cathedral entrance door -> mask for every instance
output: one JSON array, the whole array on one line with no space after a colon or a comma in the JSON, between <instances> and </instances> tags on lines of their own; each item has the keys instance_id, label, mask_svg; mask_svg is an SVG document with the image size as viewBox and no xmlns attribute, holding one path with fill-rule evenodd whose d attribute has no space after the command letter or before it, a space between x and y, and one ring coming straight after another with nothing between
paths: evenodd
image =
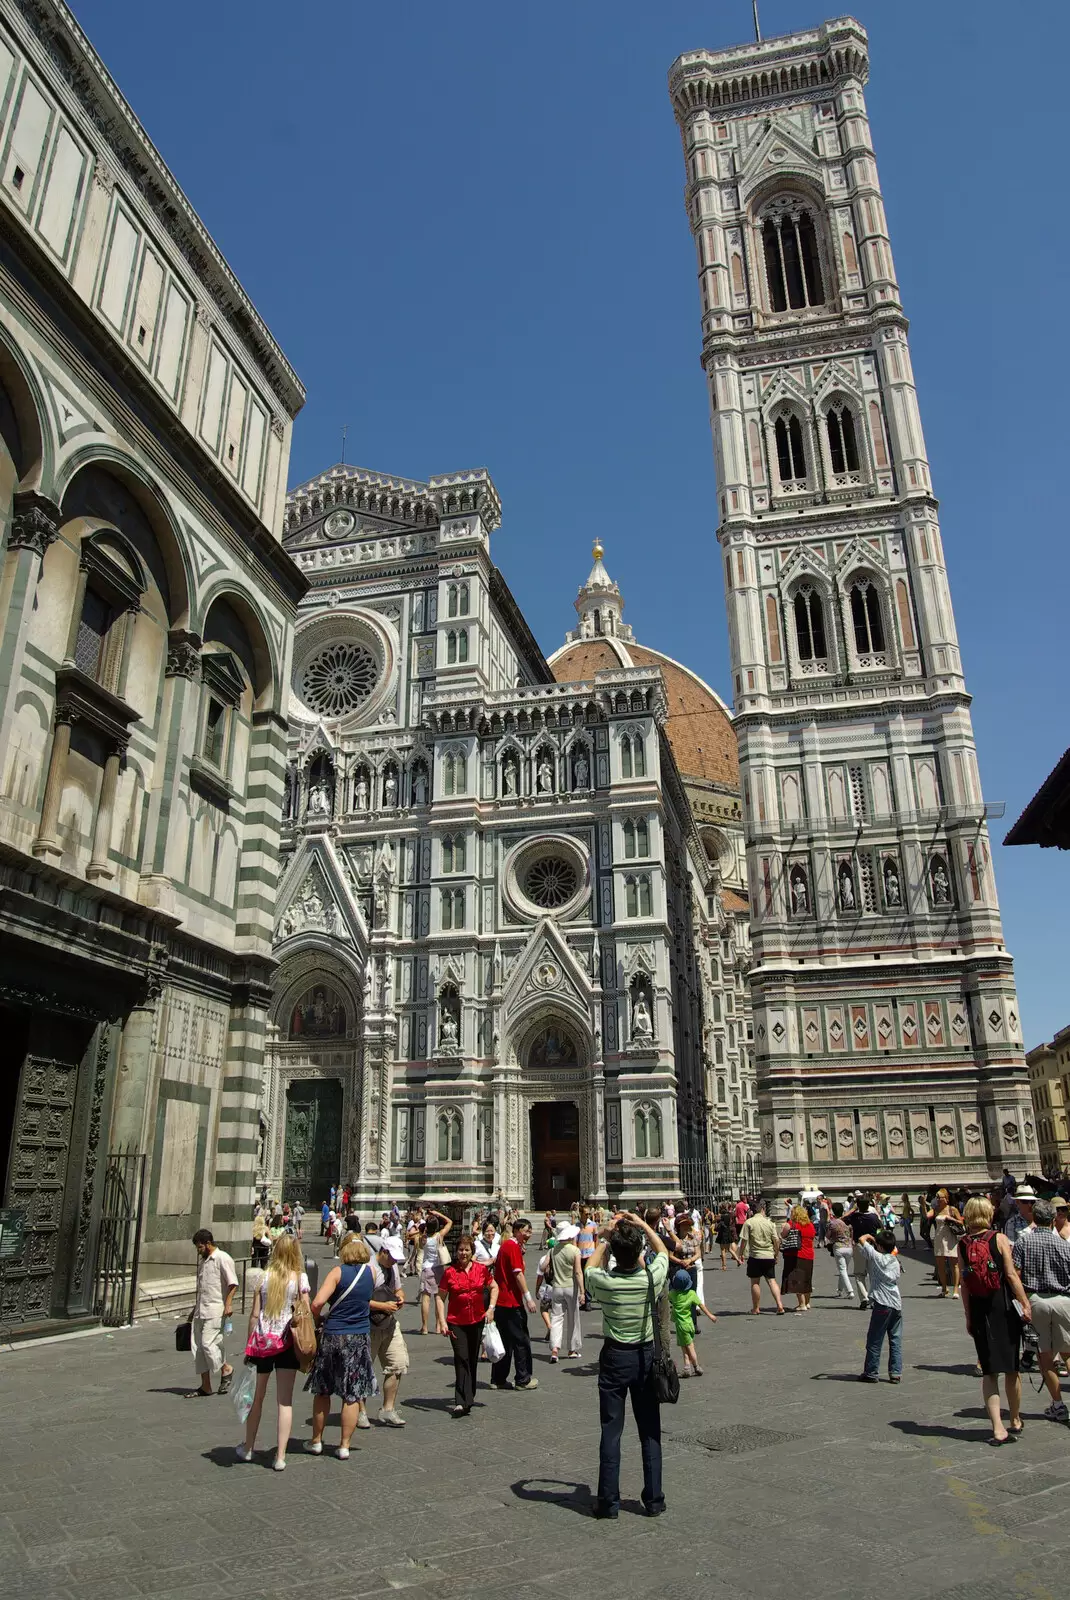
<instances>
[{"instance_id":1,"label":"cathedral entrance door","mask_svg":"<svg viewBox=\"0 0 1070 1600\"><path fill-rule=\"evenodd\" d=\"M532 1200L534 1208L540 1210L550 1209L567 1210L572 1203L581 1200L579 1118L578 1106L571 1102L540 1102L532 1105L529 1112L532 1160Z\"/></svg>"},{"instance_id":2,"label":"cathedral entrance door","mask_svg":"<svg viewBox=\"0 0 1070 1600\"><path fill-rule=\"evenodd\" d=\"M342 1084L337 1079L292 1081L287 1090L282 1200L319 1208L332 1186L341 1180L342 1104Z\"/></svg>"}]
</instances>

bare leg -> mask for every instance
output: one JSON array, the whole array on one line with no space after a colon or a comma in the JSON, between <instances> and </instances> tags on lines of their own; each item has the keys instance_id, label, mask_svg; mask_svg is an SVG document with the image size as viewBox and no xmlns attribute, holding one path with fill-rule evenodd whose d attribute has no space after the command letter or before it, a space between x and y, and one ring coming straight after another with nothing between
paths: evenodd
<instances>
[{"instance_id":1,"label":"bare leg","mask_svg":"<svg viewBox=\"0 0 1070 1600\"><path fill-rule=\"evenodd\" d=\"M420 1298L421 1325L420 1332L425 1335L428 1331L428 1316L430 1300L430 1294L421 1291Z\"/></svg>"},{"instance_id":2,"label":"bare leg","mask_svg":"<svg viewBox=\"0 0 1070 1600\"><path fill-rule=\"evenodd\" d=\"M778 1310L783 1312L784 1308L780 1288L774 1276L767 1280Z\"/></svg>"},{"instance_id":3,"label":"bare leg","mask_svg":"<svg viewBox=\"0 0 1070 1600\"><path fill-rule=\"evenodd\" d=\"M436 1332L441 1335L448 1336L448 1328L444 1306L441 1298L436 1295L435 1307Z\"/></svg>"},{"instance_id":4,"label":"bare leg","mask_svg":"<svg viewBox=\"0 0 1070 1600\"><path fill-rule=\"evenodd\" d=\"M1008 1430L1002 1425L998 1377L992 1376L984 1376L982 1380L982 1394L986 1411L992 1426L993 1436L998 1439L1006 1439Z\"/></svg>"},{"instance_id":5,"label":"bare leg","mask_svg":"<svg viewBox=\"0 0 1070 1600\"><path fill-rule=\"evenodd\" d=\"M353 1432L356 1427L360 1409L360 1402L355 1402L342 1405L341 1424L341 1448L348 1448Z\"/></svg>"},{"instance_id":6,"label":"bare leg","mask_svg":"<svg viewBox=\"0 0 1070 1600\"><path fill-rule=\"evenodd\" d=\"M752 1314L760 1314L760 1307L761 1279L753 1279L750 1284L752 1307Z\"/></svg>"},{"instance_id":7,"label":"bare leg","mask_svg":"<svg viewBox=\"0 0 1070 1600\"><path fill-rule=\"evenodd\" d=\"M276 1453L276 1460L285 1460L287 1447L292 1429L292 1403L294 1386L297 1375L296 1370L276 1369L276 1380L278 1416L278 1431Z\"/></svg>"},{"instance_id":8,"label":"bare leg","mask_svg":"<svg viewBox=\"0 0 1070 1600\"><path fill-rule=\"evenodd\" d=\"M313 1427L312 1444L321 1443L330 1412L330 1396L322 1395L315 1395L313 1401Z\"/></svg>"},{"instance_id":9,"label":"bare leg","mask_svg":"<svg viewBox=\"0 0 1070 1600\"><path fill-rule=\"evenodd\" d=\"M246 1422L244 1443L248 1452L253 1449L261 1418L263 1405L269 1378L269 1373L258 1373L253 1401Z\"/></svg>"},{"instance_id":10,"label":"bare leg","mask_svg":"<svg viewBox=\"0 0 1070 1600\"><path fill-rule=\"evenodd\" d=\"M1020 1375L1016 1373L1007 1373L1005 1377L1005 1384L1009 1414L1009 1420L1011 1428L1016 1430L1020 1428L1022 1424L1020 1413L1021 1399L1021 1382Z\"/></svg>"},{"instance_id":11,"label":"bare leg","mask_svg":"<svg viewBox=\"0 0 1070 1600\"><path fill-rule=\"evenodd\" d=\"M941 1256L937 1256L935 1261L937 1273L941 1289L942 1298L947 1296L947 1258Z\"/></svg>"},{"instance_id":12,"label":"bare leg","mask_svg":"<svg viewBox=\"0 0 1070 1600\"><path fill-rule=\"evenodd\" d=\"M726 1272L727 1268L726 1262L727 1260L727 1248L722 1246L720 1251L721 1259L721 1270Z\"/></svg>"},{"instance_id":13,"label":"bare leg","mask_svg":"<svg viewBox=\"0 0 1070 1600\"><path fill-rule=\"evenodd\" d=\"M1053 1401L1058 1403L1061 1399L1061 1386L1059 1377L1054 1368L1054 1351L1038 1352L1039 1369L1044 1383Z\"/></svg>"},{"instance_id":14,"label":"bare leg","mask_svg":"<svg viewBox=\"0 0 1070 1600\"><path fill-rule=\"evenodd\" d=\"M959 1297L959 1293L961 1277L961 1271L960 1262L957 1256L952 1261L952 1279L953 1297Z\"/></svg>"},{"instance_id":15,"label":"bare leg","mask_svg":"<svg viewBox=\"0 0 1070 1600\"><path fill-rule=\"evenodd\" d=\"M383 1386L383 1401L381 1409L393 1411L396 1407L396 1400L401 1380L400 1375L395 1373L384 1377Z\"/></svg>"}]
</instances>

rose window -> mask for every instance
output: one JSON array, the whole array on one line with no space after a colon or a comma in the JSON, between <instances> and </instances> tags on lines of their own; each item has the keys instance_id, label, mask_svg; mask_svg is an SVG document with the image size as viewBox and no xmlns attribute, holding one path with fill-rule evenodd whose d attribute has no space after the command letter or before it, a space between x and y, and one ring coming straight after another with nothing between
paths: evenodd
<instances>
[{"instance_id":1,"label":"rose window","mask_svg":"<svg viewBox=\"0 0 1070 1600\"><path fill-rule=\"evenodd\" d=\"M577 871L572 862L560 857L549 856L538 859L530 865L524 877L523 890L528 899L536 905L545 909L556 909L571 900L577 892L579 881Z\"/></svg>"},{"instance_id":2,"label":"rose window","mask_svg":"<svg viewBox=\"0 0 1070 1600\"><path fill-rule=\"evenodd\" d=\"M328 717L345 715L357 709L368 699L376 684L379 672L375 658L365 646L351 642L336 642L323 649L306 664L301 673L298 692L302 700L315 712Z\"/></svg>"}]
</instances>

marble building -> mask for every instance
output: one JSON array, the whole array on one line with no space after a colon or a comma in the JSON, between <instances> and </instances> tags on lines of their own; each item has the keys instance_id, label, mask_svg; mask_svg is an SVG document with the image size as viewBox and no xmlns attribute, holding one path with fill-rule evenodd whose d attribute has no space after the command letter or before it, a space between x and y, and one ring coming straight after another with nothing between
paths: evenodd
<instances>
[{"instance_id":1,"label":"marble building","mask_svg":"<svg viewBox=\"0 0 1070 1600\"><path fill-rule=\"evenodd\" d=\"M935 500L863 92L869 69L867 34L849 17L813 30L727 50L682 55L668 80L686 165L685 205L696 248L702 336L716 464L718 532L728 615L751 904L751 984L764 1175L779 1194L813 1183L835 1193L865 1182L893 1191L933 1179L973 1182L1037 1159L1011 958L1004 947L982 795Z\"/></svg>"},{"instance_id":2,"label":"marble building","mask_svg":"<svg viewBox=\"0 0 1070 1600\"><path fill-rule=\"evenodd\" d=\"M745 973L749 954L735 742L726 708L694 675L634 643L600 549L576 603L580 624L548 664L489 552L501 511L492 480L481 470L414 482L338 465L289 494L284 545L311 585L300 609L293 658L283 871L275 925L276 978L264 1066L262 1178L273 1192L318 1202L335 1179L350 1180L362 1207L422 1196L463 1203L499 1195L536 1208L581 1198L637 1202L753 1175L758 1142Z\"/></svg>"},{"instance_id":3,"label":"marble building","mask_svg":"<svg viewBox=\"0 0 1070 1600\"><path fill-rule=\"evenodd\" d=\"M293 616L306 584L280 542L292 418L304 399L297 379L187 200L66 7L55 0L0 5L0 1023L5 1041L0 1180L3 1205L27 1211L25 1250L4 1272L0 1323L21 1325L102 1311L95 1275L106 1229L137 1196L137 1164L112 1168L116 1151L144 1152L144 1255L155 1263L190 1260L190 1232L207 1223L220 1239L244 1237L255 1164L260 1061L273 967L271 945Z\"/></svg>"}]
</instances>

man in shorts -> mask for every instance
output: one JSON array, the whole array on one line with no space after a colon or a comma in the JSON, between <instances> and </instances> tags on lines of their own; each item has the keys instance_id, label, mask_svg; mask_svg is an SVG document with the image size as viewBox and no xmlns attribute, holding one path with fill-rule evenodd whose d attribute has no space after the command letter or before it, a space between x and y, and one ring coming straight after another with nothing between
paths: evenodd
<instances>
[{"instance_id":1,"label":"man in shorts","mask_svg":"<svg viewBox=\"0 0 1070 1600\"><path fill-rule=\"evenodd\" d=\"M397 1303L397 1314L393 1315L372 1311L370 1315L370 1346L372 1362L379 1361L383 1375L383 1403L377 1416L381 1425L404 1427L405 1421L397 1411L397 1397L401 1379L409 1369L409 1355L398 1318L405 1299L400 1273L405 1257L405 1247L397 1236L382 1233L378 1237L368 1236L368 1242L375 1251L372 1261L375 1298L387 1301L392 1293Z\"/></svg>"},{"instance_id":2,"label":"man in shorts","mask_svg":"<svg viewBox=\"0 0 1070 1600\"><path fill-rule=\"evenodd\" d=\"M775 1302L777 1314L785 1314L780 1291L776 1278L776 1263L780 1248L779 1232L768 1215L766 1202L761 1200L756 1212L745 1220L738 1245L739 1255L746 1260L747 1275L750 1282L753 1315L760 1315L761 1284L763 1280L767 1282Z\"/></svg>"},{"instance_id":3,"label":"man in shorts","mask_svg":"<svg viewBox=\"0 0 1070 1600\"><path fill-rule=\"evenodd\" d=\"M1038 1198L1031 1206L1033 1225L1019 1233L1012 1247L1012 1257L1030 1301L1033 1328L1037 1336L1039 1369L1052 1401L1042 1414L1049 1420L1066 1423L1070 1420L1070 1413L1062 1397L1060 1380L1056 1368L1056 1356L1070 1351L1070 1242L1052 1228L1056 1209L1047 1201Z\"/></svg>"}]
</instances>

